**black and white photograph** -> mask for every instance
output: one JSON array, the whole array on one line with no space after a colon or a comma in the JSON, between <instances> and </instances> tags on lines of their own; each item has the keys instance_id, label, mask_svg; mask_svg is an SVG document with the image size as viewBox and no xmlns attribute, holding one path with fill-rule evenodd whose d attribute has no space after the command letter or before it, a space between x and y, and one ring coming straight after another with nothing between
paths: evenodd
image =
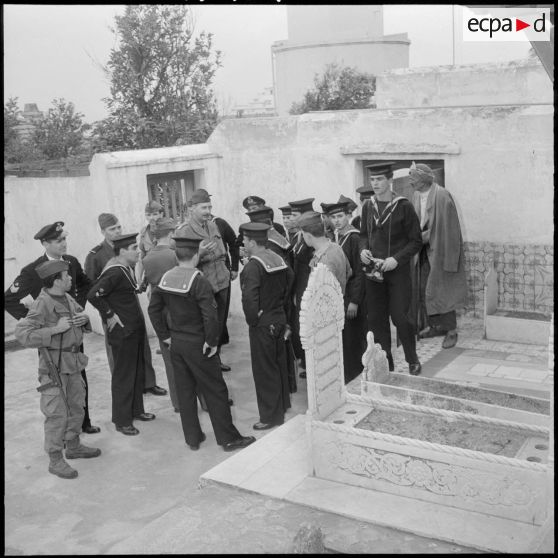
<instances>
[{"instance_id":1,"label":"black and white photograph","mask_svg":"<svg viewBox=\"0 0 558 558\"><path fill-rule=\"evenodd\" d=\"M4 92L4 555L397 554L554 554L554 4L321 4L200 1L174 4L3 4Z\"/></svg>"}]
</instances>

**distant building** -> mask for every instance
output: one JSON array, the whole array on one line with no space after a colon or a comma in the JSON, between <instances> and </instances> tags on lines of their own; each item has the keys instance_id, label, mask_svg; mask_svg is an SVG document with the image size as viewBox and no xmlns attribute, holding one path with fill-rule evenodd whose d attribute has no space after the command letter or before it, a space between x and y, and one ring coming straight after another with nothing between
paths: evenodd
<instances>
[{"instance_id":1,"label":"distant building","mask_svg":"<svg viewBox=\"0 0 558 558\"><path fill-rule=\"evenodd\" d=\"M356 67L360 71L377 75L387 70L409 67L409 41L406 33L383 36L383 7L379 5L287 5L288 40L272 43L273 80L275 96L275 107L278 115L286 115L294 102L299 102L303 99L304 93L313 86L314 74L322 74L327 64L336 63L342 66Z\"/></svg>"},{"instance_id":2,"label":"distant building","mask_svg":"<svg viewBox=\"0 0 558 558\"><path fill-rule=\"evenodd\" d=\"M12 128L18 134L19 138L24 141L29 139L35 131L37 125L44 117L44 113L38 109L37 104L33 103L24 104L24 109L18 116L20 123Z\"/></svg>"},{"instance_id":3,"label":"distant building","mask_svg":"<svg viewBox=\"0 0 558 558\"><path fill-rule=\"evenodd\" d=\"M232 112L229 116L238 118L247 117L276 116L274 101L273 88L271 87L266 87L260 94L255 97L248 103L244 105L238 105L233 108Z\"/></svg>"}]
</instances>

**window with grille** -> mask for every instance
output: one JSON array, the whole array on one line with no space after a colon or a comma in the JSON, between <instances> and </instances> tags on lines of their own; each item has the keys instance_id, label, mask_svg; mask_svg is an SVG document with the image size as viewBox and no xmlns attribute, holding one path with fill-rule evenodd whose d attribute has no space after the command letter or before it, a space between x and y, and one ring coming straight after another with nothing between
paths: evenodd
<instances>
[{"instance_id":1,"label":"window with grille","mask_svg":"<svg viewBox=\"0 0 558 558\"><path fill-rule=\"evenodd\" d=\"M185 204L190 198L195 189L194 170L188 171L147 175L148 196L150 201L156 201L163 206L165 217L169 217L174 219L178 222L184 221L184 208Z\"/></svg>"}]
</instances>

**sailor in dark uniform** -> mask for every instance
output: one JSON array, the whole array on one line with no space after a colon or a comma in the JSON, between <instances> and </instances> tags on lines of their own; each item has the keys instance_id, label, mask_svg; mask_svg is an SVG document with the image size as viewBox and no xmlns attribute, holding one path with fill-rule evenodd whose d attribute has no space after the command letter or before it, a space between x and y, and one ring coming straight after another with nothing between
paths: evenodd
<instances>
[{"instance_id":1,"label":"sailor in dark uniform","mask_svg":"<svg viewBox=\"0 0 558 558\"><path fill-rule=\"evenodd\" d=\"M83 271L82 267L77 258L66 254L67 248L66 237L68 233L63 230L64 222L57 222L45 226L34 236L34 240L39 240L45 250L45 254L23 268L18 276L5 293L5 310L15 318L19 320L27 315L28 309L21 301L29 295L36 300L42 289L42 282L36 270L39 265L50 260L63 260L68 262L69 266L68 273L72 279L70 291L67 293L74 298L81 307L85 306L87 293L91 285L91 281ZM88 405L88 383L85 369L80 372L85 385L85 412L82 427L84 433L92 434L100 432L100 428L91 424ZM84 353L83 343L80 347L80 351Z\"/></svg>"},{"instance_id":2,"label":"sailor in dark uniform","mask_svg":"<svg viewBox=\"0 0 558 558\"><path fill-rule=\"evenodd\" d=\"M370 183L356 189L356 191L359 195L361 204L364 204L365 201L369 199L374 195L374 191L372 186ZM356 215L351 221L351 225L360 230L361 220L361 215Z\"/></svg>"},{"instance_id":3,"label":"sailor in dark uniform","mask_svg":"<svg viewBox=\"0 0 558 558\"><path fill-rule=\"evenodd\" d=\"M360 255L362 263L367 266L365 286L366 292L368 329L373 332L375 340L386 353L390 369L394 367L391 349L390 317L395 326L403 347L410 374L417 375L421 373L421 366L416 351L416 343L414 327L409 315L412 295L410 260L422 247L422 239L418 217L411 202L407 199L394 193L391 189L393 163L379 163L371 169L370 181L375 193L373 199L364 201L360 233Z\"/></svg>"},{"instance_id":4,"label":"sailor in dark uniform","mask_svg":"<svg viewBox=\"0 0 558 558\"><path fill-rule=\"evenodd\" d=\"M257 196L248 196L243 200L242 204L244 208L248 211L261 207L266 205L266 201L262 198ZM274 214L272 209L272 225L282 236L286 237L286 232L284 227L279 223L273 221ZM240 241L240 246L242 246L242 238Z\"/></svg>"},{"instance_id":5,"label":"sailor in dark uniform","mask_svg":"<svg viewBox=\"0 0 558 558\"><path fill-rule=\"evenodd\" d=\"M265 430L284 423L284 413L290 406L288 375L285 347L285 339L288 335L287 314L289 310L288 298L291 288L293 273L282 258L266 247L269 225L262 223L247 223L240 226L243 232L244 246L249 259L240 275L243 309L249 329L249 334L252 368L255 386L260 420L252 426L256 430Z\"/></svg>"},{"instance_id":6,"label":"sailor in dark uniform","mask_svg":"<svg viewBox=\"0 0 558 558\"><path fill-rule=\"evenodd\" d=\"M224 381L217 353L221 327L218 319L217 308L211 284L197 268L199 244L202 238L186 232L182 237L174 237L178 265L164 274L158 286L153 289L148 310L150 318L159 338L170 346L182 426L186 442L192 450L197 450L206 437L201 428L197 412L196 387L203 392L217 442L227 452L245 447L254 442L255 438L241 436L232 421L228 400L228 390ZM165 311L169 313L170 321L165 320Z\"/></svg>"},{"instance_id":7,"label":"sailor in dark uniform","mask_svg":"<svg viewBox=\"0 0 558 558\"><path fill-rule=\"evenodd\" d=\"M98 218L99 225L102 233L105 238L103 242L91 249L86 258L84 268L87 275L92 282L96 281L109 260L114 259L114 252L113 243L114 239L121 235L122 229L121 225L115 215L107 213L101 213ZM158 396L162 396L167 394L167 390L156 385L156 377L152 362L151 352L146 331L146 338L144 342L145 384L144 389L144 393L148 392ZM111 374L113 373L114 367L114 360L111 347L108 340L106 324L103 320L102 324L104 335L107 358Z\"/></svg>"},{"instance_id":8,"label":"sailor in dark uniform","mask_svg":"<svg viewBox=\"0 0 558 558\"><path fill-rule=\"evenodd\" d=\"M290 260L290 245L287 239L274 228L272 226L272 220L273 210L265 205L249 211L246 214L249 218L251 222L264 223L270 226L268 231L267 238L266 248L276 253L283 258L288 265L291 265Z\"/></svg>"},{"instance_id":9,"label":"sailor in dark uniform","mask_svg":"<svg viewBox=\"0 0 558 558\"><path fill-rule=\"evenodd\" d=\"M290 243L293 237L296 233L296 227L294 224L292 216L292 209L290 205L280 206L279 209L282 213L283 221L286 233L285 236Z\"/></svg>"},{"instance_id":10,"label":"sailor in dark uniform","mask_svg":"<svg viewBox=\"0 0 558 558\"><path fill-rule=\"evenodd\" d=\"M302 296L307 287L310 271L309 263L313 256L314 250L305 243L302 233L297 226L297 231L292 237L291 243L293 258L293 269L295 277L294 281L293 290L295 311L292 320L293 333L292 338L294 351L297 358L300 359L300 364L304 370L306 368L305 354L300 341L300 336L299 315ZM305 199L289 202L293 223L305 212L313 211L312 203L314 198ZM302 379L306 377L306 371L302 370L299 375Z\"/></svg>"},{"instance_id":11,"label":"sailor in dark uniform","mask_svg":"<svg viewBox=\"0 0 558 558\"><path fill-rule=\"evenodd\" d=\"M366 349L366 335L367 331L364 276L360 259L359 240L359 231L349 223L350 215L350 200L342 195L337 202L329 204L321 203L322 207L329 217L334 229L335 241L341 246L352 269L352 274L347 283L344 296L345 324L343 331L343 350L345 383L349 382L361 373L363 368L361 358Z\"/></svg>"},{"instance_id":12,"label":"sailor in dark uniform","mask_svg":"<svg viewBox=\"0 0 558 558\"><path fill-rule=\"evenodd\" d=\"M87 296L88 301L99 310L102 320L107 323L108 339L114 358L114 369L111 382L112 402L112 422L116 425L116 430L126 435L136 435L140 432L133 426L133 419L148 421L155 419L155 414L145 412L143 403L144 369L144 345L146 334L144 316L137 296L138 288L132 268L139 256L137 240L137 233L119 235L113 240L115 257L109 261Z\"/></svg>"}]
</instances>

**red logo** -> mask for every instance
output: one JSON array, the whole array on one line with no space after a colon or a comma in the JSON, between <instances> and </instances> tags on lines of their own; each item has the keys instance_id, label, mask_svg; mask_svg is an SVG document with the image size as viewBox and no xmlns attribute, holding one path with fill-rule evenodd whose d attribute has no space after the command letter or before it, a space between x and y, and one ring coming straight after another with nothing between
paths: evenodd
<instances>
[{"instance_id":1,"label":"red logo","mask_svg":"<svg viewBox=\"0 0 558 558\"><path fill-rule=\"evenodd\" d=\"M516 31L520 31L530 26L531 25L523 21L518 18L516 18Z\"/></svg>"}]
</instances>

